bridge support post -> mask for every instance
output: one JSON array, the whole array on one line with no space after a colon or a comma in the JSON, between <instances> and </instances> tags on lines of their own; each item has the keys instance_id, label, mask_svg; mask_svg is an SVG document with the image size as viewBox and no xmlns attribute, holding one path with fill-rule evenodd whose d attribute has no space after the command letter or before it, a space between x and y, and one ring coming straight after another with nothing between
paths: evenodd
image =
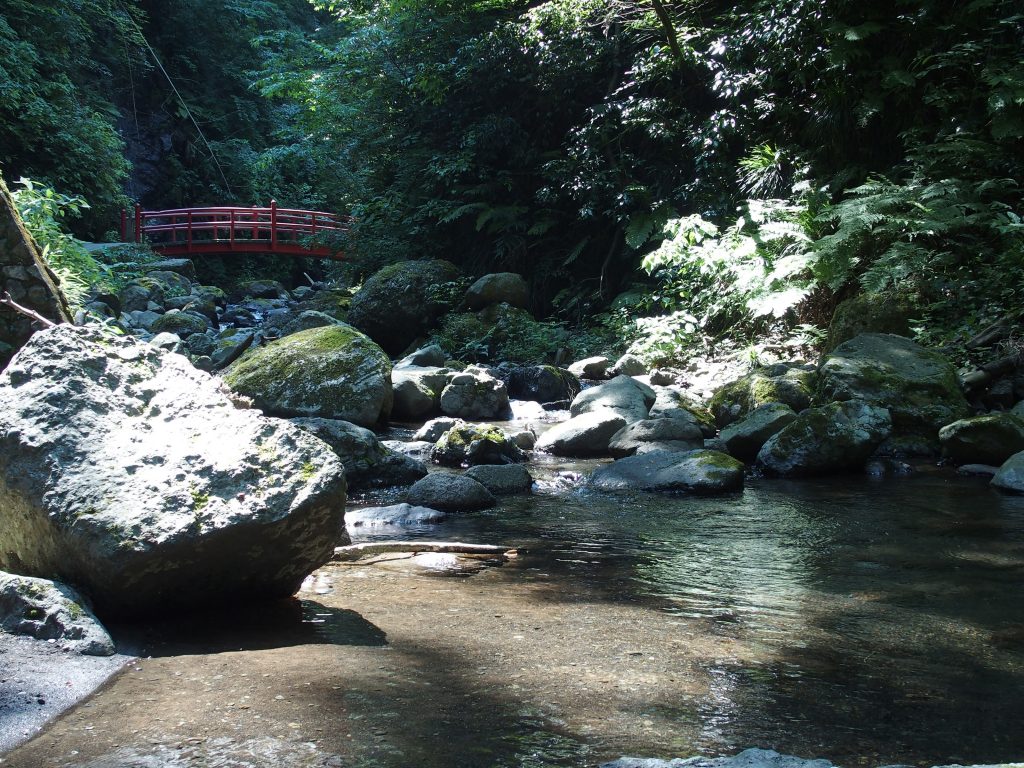
<instances>
[{"instance_id":1,"label":"bridge support post","mask_svg":"<svg viewBox=\"0 0 1024 768\"><path fill-rule=\"evenodd\" d=\"M142 243L142 209L140 204L136 204L135 209L135 243Z\"/></svg>"},{"instance_id":2,"label":"bridge support post","mask_svg":"<svg viewBox=\"0 0 1024 768\"><path fill-rule=\"evenodd\" d=\"M270 248L272 252L276 250L277 242L277 204L276 200L272 199L270 205L270 216L271 220L270 229Z\"/></svg>"}]
</instances>

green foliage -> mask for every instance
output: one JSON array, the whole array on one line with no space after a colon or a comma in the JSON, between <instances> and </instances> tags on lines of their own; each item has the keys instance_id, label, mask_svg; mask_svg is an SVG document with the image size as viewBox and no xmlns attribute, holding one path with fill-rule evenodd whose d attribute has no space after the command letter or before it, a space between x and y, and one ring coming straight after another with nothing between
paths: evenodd
<instances>
[{"instance_id":1,"label":"green foliage","mask_svg":"<svg viewBox=\"0 0 1024 768\"><path fill-rule=\"evenodd\" d=\"M106 270L66 230L62 220L70 213L73 217L89 206L80 198L63 195L48 187L38 185L30 179L21 178L18 183L19 187L12 191L12 198L27 229L41 250L41 254L59 278L61 288L71 305L76 308L84 302L90 286L102 282Z\"/></svg>"},{"instance_id":2,"label":"green foliage","mask_svg":"<svg viewBox=\"0 0 1024 768\"><path fill-rule=\"evenodd\" d=\"M130 169L116 125L117 112L110 97L124 84L121 76L127 68L141 68L140 40L134 25L139 11L116 0L54 0L40 3L33 0L7 0L0 9L0 164L7 176L30 176L60 189L71 190L71 196L87 196L96 206L83 221L85 229L97 231L108 226L122 202L121 190Z\"/></svg>"}]
</instances>

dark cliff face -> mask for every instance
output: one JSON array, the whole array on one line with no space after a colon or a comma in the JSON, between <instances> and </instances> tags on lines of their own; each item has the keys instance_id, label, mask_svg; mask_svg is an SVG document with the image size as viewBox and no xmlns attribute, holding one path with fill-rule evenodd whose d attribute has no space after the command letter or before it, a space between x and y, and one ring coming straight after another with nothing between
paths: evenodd
<instances>
[{"instance_id":1,"label":"dark cliff face","mask_svg":"<svg viewBox=\"0 0 1024 768\"><path fill-rule=\"evenodd\" d=\"M56 278L42 260L34 243L21 221L6 185L0 179L0 299L8 294L13 301L55 322L70 322L70 309L57 284ZM6 366L12 356L28 339L34 331L33 322L27 317L8 307L0 305L0 369Z\"/></svg>"}]
</instances>

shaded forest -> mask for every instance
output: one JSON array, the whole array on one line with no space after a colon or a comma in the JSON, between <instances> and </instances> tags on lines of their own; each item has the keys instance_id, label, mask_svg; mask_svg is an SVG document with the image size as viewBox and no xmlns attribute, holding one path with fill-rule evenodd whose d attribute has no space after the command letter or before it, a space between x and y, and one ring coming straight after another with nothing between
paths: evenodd
<instances>
[{"instance_id":1,"label":"shaded forest","mask_svg":"<svg viewBox=\"0 0 1024 768\"><path fill-rule=\"evenodd\" d=\"M963 2L705 2L485 1L123 0L8 0L0 14L0 168L11 183L24 176L55 190L44 217L60 217L79 238L110 239L120 206L135 200L150 208L218 203L264 204L272 197L290 206L324 208L352 214L358 225L344 246L355 278L402 259L445 258L472 275L499 270L522 272L532 282L534 313L623 340L655 364L729 343L806 345L821 341L837 302L863 292L876 307L901 306L919 340L940 345L962 341L1020 305L1024 251L1020 180L1024 175L1024 14L1009 0Z\"/></svg>"}]
</instances>

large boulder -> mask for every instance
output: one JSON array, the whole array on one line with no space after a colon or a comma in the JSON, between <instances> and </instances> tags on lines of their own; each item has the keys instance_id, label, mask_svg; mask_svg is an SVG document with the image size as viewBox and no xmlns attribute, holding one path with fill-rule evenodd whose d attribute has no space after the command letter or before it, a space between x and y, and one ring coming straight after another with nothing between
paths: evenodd
<instances>
[{"instance_id":1,"label":"large boulder","mask_svg":"<svg viewBox=\"0 0 1024 768\"><path fill-rule=\"evenodd\" d=\"M574 399L570 407L570 413L573 417L600 411L611 411L621 416L629 423L646 419L657 398L655 391L647 385L627 376L621 375L609 381L585 390Z\"/></svg>"},{"instance_id":2,"label":"large boulder","mask_svg":"<svg viewBox=\"0 0 1024 768\"><path fill-rule=\"evenodd\" d=\"M484 425L459 422L442 435L432 450L431 457L434 462L451 467L493 464L497 465L524 462L527 456L508 435L498 428Z\"/></svg>"},{"instance_id":3,"label":"large boulder","mask_svg":"<svg viewBox=\"0 0 1024 768\"><path fill-rule=\"evenodd\" d=\"M797 418L793 409L783 403L767 403L757 407L741 421L731 424L722 430L719 439L729 454L744 461L753 461L764 444L771 437Z\"/></svg>"},{"instance_id":4,"label":"large boulder","mask_svg":"<svg viewBox=\"0 0 1024 768\"><path fill-rule=\"evenodd\" d=\"M475 367L471 367L453 376L443 390L440 399L440 410L446 415L458 418L477 420L509 420L512 416L507 390L503 382L481 369Z\"/></svg>"},{"instance_id":5,"label":"large boulder","mask_svg":"<svg viewBox=\"0 0 1024 768\"><path fill-rule=\"evenodd\" d=\"M1011 413L993 413L986 415L959 420L942 428L938 435L942 450L942 455L957 464L976 464L1001 465L1014 454L1024 450L1024 420Z\"/></svg>"},{"instance_id":6,"label":"large boulder","mask_svg":"<svg viewBox=\"0 0 1024 768\"><path fill-rule=\"evenodd\" d=\"M936 442L940 428L968 415L968 404L960 389L955 368L942 354L925 348L902 336L870 333L860 335L840 345L824 359L819 371L819 396L822 402L860 400L891 411L894 437L919 437Z\"/></svg>"},{"instance_id":7,"label":"large boulder","mask_svg":"<svg viewBox=\"0 0 1024 768\"><path fill-rule=\"evenodd\" d=\"M802 366L781 363L757 370L719 388L711 397L708 407L720 428L742 419L759 406L768 403L784 403L798 413L811 405L817 378L815 372Z\"/></svg>"},{"instance_id":8,"label":"large boulder","mask_svg":"<svg viewBox=\"0 0 1024 768\"><path fill-rule=\"evenodd\" d=\"M725 454L711 450L697 449L683 452L659 451L623 458L595 470L589 481L589 486L602 490L611 491L632 490L684 492L698 494L712 494L743 489L744 467L741 462Z\"/></svg>"},{"instance_id":9,"label":"large boulder","mask_svg":"<svg viewBox=\"0 0 1024 768\"><path fill-rule=\"evenodd\" d=\"M611 438L628 423L624 417L611 410L599 410L592 413L585 413L556 425L540 436L536 443L536 449L559 456L572 457L607 456Z\"/></svg>"},{"instance_id":10,"label":"large boulder","mask_svg":"<svg viewBox=\"0 0 1024 768\"><path fill-rule=\"evenodd\" d=\"M888 411L883 408L859 401L834 402L819 408L808 409L767 440L757 455L757 463L769 473L784 476L812 475L863 467L864 463L892 431L892 421Z\"/></svg>"},{"instance_id":11,"label":"large boulder","mask_svg":"<svg viewBox=\"0 0 1024 768\"><path fill-rule=\"evenodd\" d=\"M114 644L106 630L92 613L83 597L71 587L46 579L21 576L0 572L0 630L11 634L26 635L41 640L56 642L61 648L84 655L109 656L115 652Z\"/></svg>"},{"instance_id":12,"label":"large boulder","mask_svg":"<svg viewBox=\"0 0 1024 768\"><path fill-rule=\"evenodd\" d=\"M409 485L427 475L426 467L422 462L384 446L372 431L345 421L315 418L294 418L292 423L316 436L328 445L341 460L345 468L349 490Z\"/></svg>"},{"instance_id":13,"label":"large boulder","mask_svg":"<svg viewBox=\"0 0 1024 768\"><path fill-rule=\"evenodd\" d=\"M410 505L427 507L447 512L474 511L495 506L496 499L482 484L470 477L442 472L435 472L420 480L411 487L407 494L407 501Z\"/></svg>"},{"instance_id":14,"label":"large boulder","mask_svg":"<svg viewBox=\"0 0 1024 768\"><path fill-rule=\"evenodd\" d=\"M487 274L474 282L467 291L464 298L464 306L470 310L478 310L494 304L506 303L516 308L525 308L529 300L529 289L527 283L521 275L509 272Z\"/></svg>"},{"instance_id":15,"label":"large boulder","mask_svg":"<svg viewBox=\"0 0 1024 768\"><path fill-rule=\"evenodd\" d=\"M188 311L171 310L157 319L148 329L154 334L165 333L173 333L183 339L194 334L204 334L212 325L207 317Z\"/></svg>"},{"instance_id":16,"label":"large boulder","mask_svg":"<svg viewBox=\"0 0 1024 768\"><path fill-rule=\"evenodd\" d=\"M347 320L351 325L365 333L391 355L399 355L419 336L432 327L440 315L450 307L450 300L438 290L439 286L456 281L460 275L458 268L450 262L438 260L400 262L384 268L368 279L358 293L353 297L348 311Z\"/></svg>"},{"instance_id":17,"label":"large boulder","mask_svg":"<svg viewBox=\"0 0 1024 768\"><path fill-rule=\"evenodd\" d=\"M609 454L615 458L621 458L635 454L642 445L649 443L673 443L678 450L691 450L703 447L704 441L703 434L699 426L683 419L659 418L638 421L624 427L612 437L609 443Z\"/></svg>"},{"instance_id":18,"label":"large boulder","mask_svg":"<svg viewBox=\"0 0 1024 768\"><path fill-rule=\"evenodd\" d=\"M224 374L225 382L234 390L253 399L257 407L272 415L287 417L302 416L344 420L367 427L387 420L392 406L391 363L381 349L363 334L346 324L312 329L294 334L249 351Z\"/></svg>"},{"instance_id":19,"label":"large boulder","mask_svg":"<svg viewBox=\"0 0 1024 768\"><path fill-rule=\"evenodd\" d=\"M148 344L96 330L62 325L36 334L0 377L0 568L30 575L54 576L82 588L100 612L160 611L168 604L193 606L228 599L292 595L307 574L329 559L340 535L345 498L344 467L325 444L287 422L262 416L257 410L239 410L218 380L193 368L184 356L164 353Z\"/></svg>"}]
</instances>

